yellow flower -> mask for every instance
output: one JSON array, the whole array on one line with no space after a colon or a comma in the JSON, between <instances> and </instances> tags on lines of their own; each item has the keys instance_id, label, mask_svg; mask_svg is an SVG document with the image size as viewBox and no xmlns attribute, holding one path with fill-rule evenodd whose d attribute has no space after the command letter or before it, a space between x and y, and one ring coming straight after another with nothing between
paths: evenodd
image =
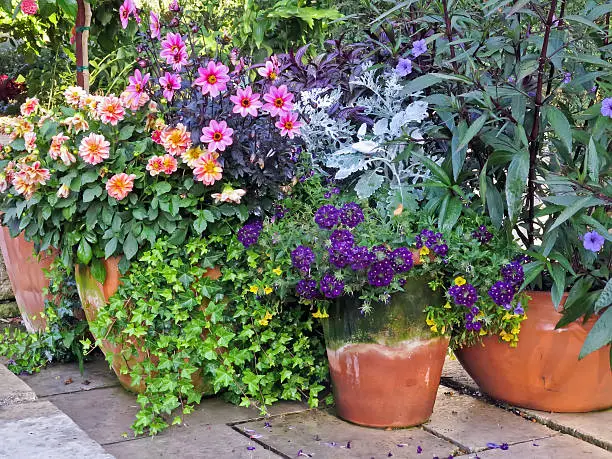
<instances>
[{"instance_id":1,"label":"yellow flower","mask_svg":"<svg viewBox=\"0 0 612 459\"><path fill-rule=\"evenodd\" d=\"M513 340L514 336L513 334L503 331L500 333L501 339L507 342Z\"/></svg>"},{"instance_id":2,"label":"yellow flower","mask_svg":"<svg viewBox=\"0 0 612 459\"><path fill-rule=\"evenodd\" d=\"M520 332L520 326L519 326L512 328L512 333L516 335Z\"/></svg>"},{"instance_id":3,"label":"yellow flower","mask_svg":"<svg viewBox=\"0 0 612 459\"><path fill-rule=\"evenodd\" d=\"M321 312L321 310L320 309L316 309L318 310L314 313L312 313L313 318L328 318L329 316L326 311Z\"/></svg>"},{"instance_id":4,"label":"yellow flower","mask_svg":"<svg viewBox=\"0 0 612 459\"><path fill-rule=\"evenodd\" d=\"M445 305L444 306L445 309L451 309L451 305L450 302L447 301Z\"/></svg>"},{"instance_id":5,"label":"yellow flower","mask_svg":"<svg viewBox=\"0 0 612 459\"><path fill-rule=\"evenodd\" d=\"M426 324L429 326L435 325L435 321L433 319L427 318L426 320Z\"/></svg>"},{"instance_id":6,"label":"yellow flower","mask_svg":"<svg viewBox=\"0 0 612 459\"><path fill-rule=\"evenodd\" d=\"M487 334L488 333L485 329L481 329L479 333L480 336L483 336Z\"/></svg>"},{"instance_id":7,"label":"yellow flower","mask_svg":"<svg viewBox=\"0 0 612 459\"><path fill-rule=\"evenodd\" d=\"M428 248L425 246L424 246L419 250L419 254L422 256L428 255L430 252L429 248Z\"/></svg>"},{"instance_id":8,"label":"yellow flower","mask_svg":"<svg viewBox=\"0 0 612 459\"><path fill-rule=\"evenodd\" d=\"M513 317L513 315L507 312L506 313L502 318L503 321L508 321L512 319Z\"/></svg>"},{"instance_id":9,"label":"yellow flower","mask_svg":"<svg viewBox=\"0 0 612 459\"><path fill-rule=\"evenodd\" d=\"M266 313L264 317L258 321L259 324L263 326L267 326L269 323L269 319L270 321L273 317L273 315L268 311L266 311Z\"/></svg>"},{"instance_id":10,"label":"yellow flower","mask_svg":"<svg viewBox=\"0 0 612 459\"><path fill-rule=\"evenodd\" d=\"M269 287L265 287L264 289L264 293L267 295L271 293L273 290L273 288Z\"/></svg>"},{"instance_id":11,"label":"yellow flower","mask_svg":"<svg viewBox=\"0 0 612 459\"><path fill-rule=\"evenodd\" d=\"M437 327L436 325L432 325L430 328L432 332L437 332L438 330L437 331Z\"/></svg>"},{"instance_id":12,"label":"yellow flower","mask_svg":"<svg viewBox=\"0 0 612 459\"><path fill-rule=\"evenodd\" d=\"M282 273L282 271L280 267L280 266L272 270L274 274L278 275L279 277Z\"/></svg>"},{"instance_id":13,"label":"yellow flower","mask_svg":"<svg viewBox=\"0 0 612 459\"><path fill-rule=\"evenodd\" d=\"M454 281L455 285L460 286L466 284L466 279L461 276L457 276Z\"/></svg>"},{"instance_id":14,"label":"yellow flower","mask_svg":"<svg viewBox=\"0 0 612 459\"><path fill-rule=\"evenodd\" d=\"M259 290L259 287L255 285L251 285L253 286L250 286L249 291L255 294L257 294Z\"/></svg>"}]
</instances>

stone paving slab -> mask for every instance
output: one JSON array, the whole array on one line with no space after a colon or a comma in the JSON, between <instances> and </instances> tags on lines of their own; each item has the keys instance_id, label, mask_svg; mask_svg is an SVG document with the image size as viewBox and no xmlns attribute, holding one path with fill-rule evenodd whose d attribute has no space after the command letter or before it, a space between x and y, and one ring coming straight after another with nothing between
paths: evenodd
<instances>
[{"instance_id":1,"label":"stone paving slab","mask_svg":"<svg viewBox=\"0 0 612 459\"><path fill-rule=\"evenodd\" d=\"M538 423L527 420L508 411L486 403L478 399L441 386L438 391L435 407L429 422L424 425L424 429L449 440L460 446L469 452L475 452L487 448L487 443L510 444L545 438L558 433Z\"/></svg>"},{"instance_id":2,"label":"stone paving slab","mask_svg":"<svg viewBox=\"0 0 612 459\"><path fill-rule=\"evenodd\" d=\"M46 397L52 395L90 390L107 387L114 387L119 386L118 379L102 355L97 355L90 361L85 363L83 375L81 375L78 365L73 363L51 365L44 369L44 377L41 377L37 374L23 375L19 377L30 386L39 397Z\"/></svg>"},{"instance_id":3,"label":"stone paving slab","mask_svg":"<svg viewBox=\"0 0 612 459\"><path fill-rule=\"evenodd\" d=\"M496 458L505 459L509 458L516 459L607 459L612 458L612 453L593 445L568 435L559 434L555 436L539 440L522 443L510 446L508 450L492 449L467 456L463 456L463 458L471 458L492 459Z\"/></svg>"},{"instance_id":4,"label":"stone paving slab","mask_svg":"<svg viewBox=\"0 0 612 459\"><path fill-rule=\"evenodd\" d=\"M32 389L9 370L4 365L0 363L0 407L26 402L30 402L36 400L36 394Z\"/></svg>"},{"instance_id":5,"label":"stone paving slab","mask_svg":"<svg viewBox=\"0 0 612 459\"><path fill-rule=\"evenodd\" d=\"M0 408L0 458L21 459L35 458L60 459L72 458L87 459L112 459L111 455L105 452L101 446L94 441L84 432L65 414L48 401L39 401Z\"/></svg>"},{"instance_id":6,"label":"stone paving slab","mask_svg":"<svg viewBox=\"0 0 612 459\"><path fill-rule=\"evenodd\" d=\"M299 457L301 451L302 457L311 457L325 459L388 457L404 458L447 457L458 450L457 446L419 428L391 430L374 429L359 426L345 422L325 411L313 410L300 413L280 416L268 420L269 428L264 420L253 421L234 425L234 428L246 435L255 437L260 442L289 457ZM420 447L421 454L416 451Z\"/></svg>"},{"instance_id":7,"label":"stone paving slab","mask_svg":"<svg viewBox=\"0 0 612 459\"><path fill-rule=\"evenodd\" d=\"M209 425L205 427L193 427L173 428L170 436L167 431L155 437L143 437L109 445L105 445L105 449L118 459L151 459L155 458L208 459L276 459L281 457L263 446L233 430L230 426L222 425Z\"/></svg>"},{"instance_id":8,"label":"stone paving slab","mask_svg":"<svg viewBox=\"0 0 612 459\"><path fill-rule=\"evenodd\" d=\"M584 413L553 413L527 409L498 402L504 408L524 416L535 419L539 423L561 432L566 433L594 444L602 448L612 451L612 409L598 412ZM442 382L450 387L457 388L472 394L481 395L479 388L457 360L447 359L444 366Z\"/></svg>"}]
</instances>

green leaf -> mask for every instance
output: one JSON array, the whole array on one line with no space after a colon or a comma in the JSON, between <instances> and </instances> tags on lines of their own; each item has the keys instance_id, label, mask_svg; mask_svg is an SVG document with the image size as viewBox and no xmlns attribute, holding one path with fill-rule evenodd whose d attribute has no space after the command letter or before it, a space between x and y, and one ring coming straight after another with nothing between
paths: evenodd
<instances>
[{"instance_id":1,"label":"green leaf","mask_svg":"<svg viewBox=\"0 0 612 459\"><path fill-rule=\"evenodd\" d=\"M411 153L414 157L429 169L436 178L446 185L450 187L451 185L451 181L449 177L443 169L436 163L430 159L424 156L420 155L416 153Z\"/></svg>"},{"instance_id":2,"label":"green leaf","mask_svg":"<svg viewBox=\"0 0 612 459\"><path fill-rule=\"evenodd\" d=\"M555 309L558 309L560 303L564 293L565 289L565 271L560 264L555 263L550 265L548 270L553 280L553 284L551 294L552 299Z\"/></svg>"},{"instance_id":3,"label":"green leaf","mask_svg":"<svg viewBox=\"0 0 612 459\"><path fill-rule=\"evenodd\" d=\"M130 232L126 238L123 244L123 252L126 258L130 260L137 254L138 250L138 243L135 237Z\"/></svg>"},{"instance_id":4,"label":"green leaf","mask_svg":"<svg viewBox=\"0 0 612 459\"><path fill-rule=\"evenodd\" d=\"M524 272L525 278L523 283L520 289L521 291L528 287L535 278L543 271L546 266L544 262L538 261L537 261L526 264L524 267Z\"/></svg>"},{"instance_id":5,"label":"green leaf","mask_svg":"<svg viewBox=\"0 0 612 459\"><path fill-rule=\"evenodd\" d=\"M102 284L106 281L106 269L102 260L96 258L92 262L91 271L93 278Z\"/></svg>"},{"instance_id":6,"label":"green leaf","mask_svg":"<svg viewBox=\"0 0 612 459\"><path fill-rule=\"evenodd\" d=\"M73 19L77 18L76 17L77 11L77 4L76 0L57 0L58 5L67 15Z\"/></svg>"},{"instance_id":7,"label":"green leaf","mask_svg":"<svg viewBox=\"0 0 612 459\"><path fill-rule=\"evenodd\" d=\"M134 125L127 125L122 128L119 133L119 140L123 141L127 140L131 137L135 127Z\"/></svg>"},{"instance_id":8,"label":"green leaf","mask_svg":"<svg viewBox=\"0 0 612 459\"><path fill-rule=\"evenodd\" d=\"M356 184L355 189L357 196L361 199L367 199L379 189L382 184L385 176L378 174L376 170L371 170L365 172L360 178Z\"/></svg>"},{"instance_id":9,"label":"green leaf","mask_svg":"<svg viewBox=\"0 0 612 459\"><path fill-rule=\"evenodd\" d=\"M489 215L494 226L499 229L501 226L503 221L504 211L503 199L501 194L493 184L490 178L487 178L486 196L486 200L487 208Z\"/></svg>"},{"instance_id":10,"label":"green leaf","mask_svg":"<svg viewBox=\"0 0 612 459\"><path fill-rule=\"evenodd\" d=\"M564 209L559 216L548 230L551 231L559 226L570 218L574 215L579 211L584 208L605 204L604 202L598 199L591 196L585 196L581 197L576 197L574 203Z\"/></svg>"},{"instance_id":11,"label":"green leaf","mask_svg":"<svg viewBox=\"0 0 612 459\"><path fill-rule=\"evenodd\" d=\"M599 160L598 155L594 141L592 136L590 137L587 151L586 156L586 168L588 172L590 179L596 183L599 179Z\"/></svg>"},{"instance_id":12,"label":"green leaf","mask_svg":"<svg viewBox=\"0 0 612 459\"><path fill-rule=\"evenodd\" d=\"M578 358L581 359L593 352L612 342L612 308L609 308L601 315L586 338Z\"/></svg>"},{"instance_id":13,"label":"green leaf","mask_svg":"<svg viewBox=\"0 0 612 459\"><path fill-rule=\"evenodd\" d=\"M455 225L461 214L463 206L462 202L457 197L452 197L448 202L446 209L444 221L441 227L442 231L450 231Z\"/></svg>"},{"instance_id":14,"label":"green leaf","mask_svg":"<svg viewBox=\"0 0 612 459\"><path fill-rule=\"evenodd\" d=\"M165 194L171 191L172 187L169 183L165 182L158 182L154 187L158 196L161 195Z\"/></svg>"},{"instance_id":15,"label":"green leaf","mask_svg":"<svg viewBox=\"0 0 612 459\"><path fill-rule=\"evenodd\" d=\"M609 279L606 284L599 297L595 303L595 312L598 312L604 308L608 307L608 306L612 305L612 279Z\"/></svg>"},{"instance_id":16,"label":"green leaf","mask_svg":"<svg viewBox=\"0 0 612 459\"><path fill-rule=\"evenodd\" d=\"M470 125L466 132L462 136L458 146L455 148L458 150L462 149L468 146L469 142L477 135L484 126L488 118L488 114L484 113Z\"/></svg>"},{"instance_id":17,"label":"green leaf","mask_svg":"<svg viewBox=\"0 0 612 459\"><path fill-rule=\"evenodd\" d=\"M522 207L523 196L529 172L529 155L527 151L521 151L518 155L514 156L508 168L508 174L506 184L506 198L508 209L508 214L512 224L514 224Z\"/></svg>"},{"instance_id":18,"label":"green leaf","mask_svg":"<svg viewBox=\"0 0 612 459\"><path fill-rule=\"evenodd\" d=\"M557 108L551 105L544 106L544 115L559 138L563 143L568 152L572 153L572 133L570 124L563 112Z\"/></svg>"},{"instance_id":19,"label":"green leaf","mask_svg":"<svg viewBox=\"0 0 612 459\"><path fill-rule=\"evenodd\" d=\"M86 203L93 201L93 200L101 195L103 190L102 189L99 185L94 186L94 187L86 189L83 193L83 202Z\"/></svg>"},{"instance_id":20,"label":"green leaf","mask_svg":"<svg viewBox=\"0 0 612 459\"><path fill-rule=\"evenodd\" d=\"M91 261L92 255L92 250L90 245L85 239L81 239L77 249L77 256L79 263L87 265Z\"/></svg>"},{"instance_id":21,"label":"green leaf","mask_svg":"<svg viewBox=\"0 0 612 459\"><path fill-rule=\"evenodd\" d=\"M114 254L118 244L118 240L115 236L106 243L105 248L105 258L109 258Z\"/></svg>"},{"instance_id":22,"label":"green leaf","mask_svg":"<svg viewBox=\"0 0 612 459\"><path fill-rule=\"evenodd\" d=\"M556 329L562 328L573 322L588 312L588 311L592 306L586 299L593 282L592 280L581 277L570 290L568 297L564 305L563 317L555 326Z\"/></svg>"}]
</instances>

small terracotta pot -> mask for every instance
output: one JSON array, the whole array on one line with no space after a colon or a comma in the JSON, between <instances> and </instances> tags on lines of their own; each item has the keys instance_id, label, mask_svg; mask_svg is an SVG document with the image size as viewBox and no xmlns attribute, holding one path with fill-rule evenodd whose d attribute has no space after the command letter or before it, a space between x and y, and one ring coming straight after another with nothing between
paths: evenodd
<instances>
[{"instance_id":1,"label":"small terracotta pot","mask_svg":"<svg viewBox=\"0 0 612 459\"><path fill-rule=\"evenodd\" d=\"M356 424L373 427L407 427L421 424L428 420L433 410L449 339L432 336L430 330L425 326L424 307L444 300L431 290L423 280L410 280L405 287L406 291L392 296L389 304L377 303L372 304L373 311L366 315L361 314L359 300L347 297L340 299L328 312L331 317L323 322L325 332L327 351L337 413L339 417Z\"/></svg>"},{"instance_id":2,"label":"small terracotta pot","mask_svg":"<svg viewBox=\"0 0 612 459\"><path fill-rule=\"evenodd\" d=\"M106 305L111 297L116 293L120 284L120 275L118 267L120 257L112 257L103 261L106 271L106 279L103 284L95 280L88 266L82 265L77 265L75 271L75 277L78 291L86 317L89 323L95 320L98 311ZM130 375L136 365L143 362L148 356L141 343L135 340L118 344L114 344L103 338L99 347L106 356L113 356L111 365L121 384L126 390L137 393L143 393L146 388L144 377L138 384L134 384ZM212 393L211 385L203 379L201 370L192 374L192 381L197 390L203 393ZM219 268L213 268L208 271L206 275L214 280L218 279L221 275ZM155 363L155 357L151 355L151 360Z\"/></svg>"},{"instance_id":3,"label":"small terracotta pot","mask_svg":"<svg viewBox=\"0 0 612 459\"><path fill-rule=\"evenodd\" d=\"M581 319L555 331L555 326L562 316L555 310L549 292L526 292L531 298L528 304L527 319L522 322L517 348L512 348L494 336L485 337L482 344L457 350L456 355L461 363L483 392L494 398L516 406L551 412L586 412L605 409L612 407L612 373L609 360L610 348L606 346L578 361L578 355L586 337L598 318L593 316L585 325Z\"/></svg>"},{"instance_id":4,"label":"small terracotta pot","mask_svg":"<svg viewBox=\"0 0 612 459\"><path fill-rule=\"evenodd\" d=\"M55 258L56 254L40 254L40 261L34 254L34 244L26 241L22 233L17 238L11 238L8 228L3 226L0 232L0 246L8 275L25 327L30 332L45 330L46 322L43 317L45 296L42 290L49 287L49 281L46 277L43 270L48 269Z\"/></svg>"}]
</instances>

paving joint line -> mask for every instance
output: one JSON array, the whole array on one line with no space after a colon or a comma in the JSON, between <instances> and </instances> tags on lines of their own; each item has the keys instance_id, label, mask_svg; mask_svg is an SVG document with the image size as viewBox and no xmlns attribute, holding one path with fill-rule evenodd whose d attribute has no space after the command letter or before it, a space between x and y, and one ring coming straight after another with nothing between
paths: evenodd
<instances>
[{"instance_id":1,"label":"paving joint line","mask_svg":"<svg viewBox=\"0 0 612 459\"><path fill-rule=\"evenodd\" d=\"M112 388L116 387L120 387L120 383L116 385L107 386L99 387L94 387L90 389L83 389L66 392L61 392L50 394L44 395L40 395L36 394L39 399L42 399L55 396L64 395L68 395L80 393L85 392L91 392L97 390Z\"/></svg>"},{"instance_id":2,"label":"paving joint line","mask_svg":"<svg viewBox=\"0 0 612 459\"><path fill-rule=\"evenodd\" d=\"M441 385L459 392L460 393L488 403L522 418L528 421L536 422L556 432L566 434L585 442L589 443L608 451L612 451L612 442L604 441L590 435L581 433L577 429L566 426L555 421L538 415L535 415L522 408L507 404L492 398L478 390L447 377L441 377Z\"/></svg>"}]
</instances>

